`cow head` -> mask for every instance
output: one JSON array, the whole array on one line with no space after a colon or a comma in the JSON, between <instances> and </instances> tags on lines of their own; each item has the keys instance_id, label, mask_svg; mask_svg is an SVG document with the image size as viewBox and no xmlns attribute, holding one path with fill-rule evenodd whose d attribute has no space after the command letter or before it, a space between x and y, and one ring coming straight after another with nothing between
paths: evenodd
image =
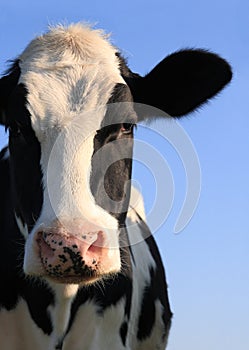
<instances>
[{"instance_id":1,"label":"cow head","mask_svg":"<svg viewBox=\"0 0 249 350\"><path fill-rule=\"evenodd\" d=\"M33 40L14 63L9 71L0 81L0 121L9 131L9 142L13 203L17 223L26 240L24 259L24 272L28 275L42 276L63 283L90 283L100 278L120 271L122 258L121 240L127 239L121 233L124 228L129 203L134 125L141 120L154 118L147 108L141 108L144 104L154 106L174 117L179 117L193 111L217 93L230 81L232 73L229 65L221 57L203 50L183 50L168 56L144 77L130 71L117 49L110 44L102 32L79 25L73 25L68 27L55 27L45 34Z\"/></svg>"}]
</instances>

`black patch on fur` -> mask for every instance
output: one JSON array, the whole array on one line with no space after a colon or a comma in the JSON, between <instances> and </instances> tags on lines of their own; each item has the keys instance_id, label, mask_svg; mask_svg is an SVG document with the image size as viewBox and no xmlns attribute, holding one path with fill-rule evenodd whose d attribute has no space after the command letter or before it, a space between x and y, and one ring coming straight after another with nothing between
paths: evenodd
<instances>
[{"instance_id":1,"label":"black patch on fur","mask_svg":"<svg viewBox=\"0 0 249 350\"><path fill-rule=\"evenodd\" d=\"M91 167L92 168L90 180L91 191L97 204L112 215L118 219L120 225L124 224L128 208L130 196L130 185L128 181L131 180L133 144L133 135L132 128L130 133L121 133L123 123L129 123L132 125L136 123L136 115L134 111L130 91L128 86L124 84L116 84L113 91L112 95L109 100L106 114L103 120L101 129L97 131L94 141L94 149ZM118 140L126 140L125 151L124 144ZM107 163L111 165L106 169ZM123 104L119 102L130 102ZM118 155L120 160L116 161Z\"/></svg>"},{"instance_id":2,"label":"black patch on fur","mask_svg":"<svg viewBox=\"0 0 249 350\"><path fill-rule=\"evenodd\" d=\"M19 257L18 243L21 248L24 244L24 239L18 235L12 209L13 208L11 195L10 194L10 182L9 163L9 159L3 159L6 149L1 151L0 158L0 199L0 273L1 278L0 295L0 306L10 310L17 304L19 297L18 292L19 286L19 282L16 278L17 274L17 270L16 266L21 259Z\"/></svg>"},{"instance_id":3,"label":"black patch on fur","mask_svg":"<svg viewBox=\"0 0 249 350\"><path fill-rule=\"evenodd\" d=\"M63 342L63 340L60 340L57 344L55 348L57 350L62 350Z\"/></svg>"},{"instance_id":4,"label":"black patch on fur","mask_svg":"<svg viewBox=\"0 0 249 350\"><path fill-rule=\"evenodd\" d=\"M154 285L153 272L152 267L150 271L151 280L151 284L147 286L144 288L142 304L141 305L141 309L139 317L137 335L137 337L140 341L145 339L149 337L155 323L155 297L156 297L154 289Z\"/></svg>"},{"instance_id":5,"label":"black patch on fur","mask_svg":"<svg viewBox=\"0 0 249 350\"><path fill-rule=\"evenodd\" d=\"M17 215L22 219L23 223L27 224L30 231L39 215L41 210L43 198L42 177L42 173L40 165L40 159L41 155L40 144L36 137L31 125L30 115L26 107L27 101L26 99L27 91L23 84L20 84L15 87L10 96L5 109L6 121L6 125L9 129L10 170L12 185L13 204Z\"/></svg>"},{"instance_id":6,"label":"black patch on fur","mask_svg":"<svg viewBox=\"0 0 249 350\"><path fill-rule=\"evenodd\" d=\"M54 305L54 296L51 291L49 287L47 286L46 282L41 282L41 279L35 283L31 280L26 281L24 276L23 285L23 290L21 291L21 295L26 301L28 305L30 314L32 318L38 327L42 329L45 334L50 335L53 329L51 319L48 313L48 309L49 305Z\"/></svg>"},{"instance_id":7,"label":"black patch on fur","mask_svg":"<svg viewBox=\"0 0 249 350\"><path fill-rule=\"evenodd\" d=\"M120 328L120 335L122 342L125 347L126 344L126 339L128 330L128 326L127 322L123 322Z\"/></svg>"},{"instance_id":8,"label":"black patch on fur","mask_svg":"<svg viewBox=\"0 0 249 350\"><path fill-rule=\"evenodd\" d=\"M6 116L4 112L5 109L8 102L9 97L16 86L18 82L20 75L20 69L18 59L11 64L10 68L6 71L4 76L0 79L0 124L6 124Z\"/></svg>"},{"instance_id":9,"label":"black patch on fur","mask_svg":"<svg viewBox=\"0 0 249 350\"><path fill-rule=\"evenodd\" d=\"M128 85L121 83L117 83L114 87L112 94L108 101L108 104L116 103L121 102L132 102L133 100L131 93L131 92Z\"/></svg>"},{"instance_id":10,"label":"black patch on fur","mask_svg":"<svg viewBox=\"0 0 249 350\"><path fill-rule=\"evenodd\" d=\"M102 122L101 125L102 128L107 127L116 126L123 123L127 123L136 124L137 120L137 116L134 110L133 102L133 98L130 89L128 85L120 83L117 83L114 87L111 95L107 103L107 110Z\"/></svg>"},{"instance_id":11,"label":"black patch on fur","mask_svg":"<svg viewBox=\"0 0 249 350\"><path fill-rule=\"evenodd\" d=\"M10 191L11 185L10 169L9 164L9 159L3 160L5 149L0 153L0 194L1 198L0 205L0 274L1 278L0 295L0 308L4 308L8 310L13 310L22 298L26 301L32 318L39 328L41 328L45 334L51 334L52 330L52 323L47 311L48 306L54 303L54 297L47 285L39 279L38 282L31 280L24 276L22 269L24 253L24 238L20 233L15 221L13 207L13 198Z\"/></svg>"},{"instance_id":12,"label":"black patch on fur","mask_svg":"<svg viewBox=\"0 0 249 350\"><path fill-rule=\"evenodd\" d=\"M160 254L158 248L154 239L146 223L141 220L139 224L141 231L144 235L145 241L147 244L153 258L156 264L156 269L151 268L150 271L151 280L149 285L145 287L141 309L139 318L139 322L137 334L138 339L143 340L150 336L153 326L155 322L155 301L159 299L163 307L162 317L165 327L165 333L163 334L163 338L167 337L171 322L172 315L173 315L170 308L167 290L166 277Z\"/></svg>"},{"instance_id":13,"label":"black patch on fur","mask_svg":"<svg viewBox=\"0 0 249 350\"><path fill-rule=\"evenodd\" d=\"M40 145L31 126L31 122L30 115L26 107L27 101L27 90L23 84L17 84L20 76L20 69L18 59L11 66L4 77L0 78L0 112L2 117L0 117L0 123L4 123L5 127L9 129L9 142L10 158L9 162L11 181L11 195L13 199L13 204L16 213L26 225L27 224L30 231L33 226L40 213L43 199L42 176L40 165Z\"/></svg>"}]
</instances>

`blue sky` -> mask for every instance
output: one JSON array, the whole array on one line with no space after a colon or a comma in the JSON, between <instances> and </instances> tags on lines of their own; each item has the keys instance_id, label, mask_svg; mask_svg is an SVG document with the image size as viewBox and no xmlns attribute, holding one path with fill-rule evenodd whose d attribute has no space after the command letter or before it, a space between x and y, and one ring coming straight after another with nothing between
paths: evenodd
<instances>
[{"instance_id":1,"label":"blue sky","mask_svg":"<svg viewBox=\"0 0 249 350\"><path fill-rule=\"evenodd\" d=\"M19 1L5 0L0 3L0 67L1 73L6 67L6 60L11 59L20 53L31 39L45 30L49 23L89 21L112 33L112 40L122 51L127 58L132 69L142 74L147 72L167 54L184 47L203 47L218 53L231 63L234 73L234 79L228 88L217 98L192 116L180 121L192 141L198 155L202 174L201 194L197 209L192 219L186 228L178 234L174 234L174 227L182 205L186 189L186 179L182 163L174 148L160 139L138 129L137 137L151 143L166 159L174 179L175 193L172 209L167 220L155 234L166 266L171 304L174 314L168 350L249 350L249 256L248 252L249 240L249 164L248 160L249 142L249 123L248 112L249 90L248 86L249 76L249 36L248 32L249 6L247 0L214 0L206 1L194 0L128 1L124 2L86 0L54 1ZM140 183L145 199L145 206L149 212L155 193L155 181L151 173L137 164L134 170L134 178ZM4 145L7 140L2 127L0 131L0 146ZM167 125L160 121L156 126L162 130ZM167 201L167 184L165 184L165 196Z\"/></svg>"}]
</instances>

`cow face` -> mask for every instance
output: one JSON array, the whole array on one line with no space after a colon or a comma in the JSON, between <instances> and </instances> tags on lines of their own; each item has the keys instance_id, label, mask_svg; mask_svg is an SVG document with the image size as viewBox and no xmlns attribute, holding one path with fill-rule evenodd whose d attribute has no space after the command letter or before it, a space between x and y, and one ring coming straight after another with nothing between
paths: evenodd
<instances>
[{"instance_id":1,"label":"cow face","mask_svg":"<svg viewBox=\"0 0 249 350\"><path fill-rule=\"evenodd\" d=\"M10 166L13 186L12 193L17 223L26 240L24 262L25 274L42 276L63 283L90 283L102 277L120 271L122 258L121 242L125 240L125 221L129 203L130 189L133 129L138 120L154 117L142 104L149 104L177 117L189 113L220 91L232 79L229 65L220 57L202 50L184 50L167 57L143 78L129 70L124 61L102 32L78 25L53 28L46 34L33 40L12 67L8 75L0 80L0 98L1 120L9 130Z\"/></svg>"}]
</instances>

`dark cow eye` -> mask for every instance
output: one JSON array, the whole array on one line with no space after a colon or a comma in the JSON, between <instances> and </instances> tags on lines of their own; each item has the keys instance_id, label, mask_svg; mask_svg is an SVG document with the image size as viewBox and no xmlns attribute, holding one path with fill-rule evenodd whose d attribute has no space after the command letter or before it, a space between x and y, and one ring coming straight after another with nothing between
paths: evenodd
<instances>
[{"instance_id":1,"label":"dark cow eye","mask_svg":"<svg viewBox=\"0 0 249 350\"><path fill-rule=\"evenodd\" d=\"M121 132L124 134L130 134L133 130L134 124L130 123L123 123L121 126Z\"/></svg>"}]
</instances>

